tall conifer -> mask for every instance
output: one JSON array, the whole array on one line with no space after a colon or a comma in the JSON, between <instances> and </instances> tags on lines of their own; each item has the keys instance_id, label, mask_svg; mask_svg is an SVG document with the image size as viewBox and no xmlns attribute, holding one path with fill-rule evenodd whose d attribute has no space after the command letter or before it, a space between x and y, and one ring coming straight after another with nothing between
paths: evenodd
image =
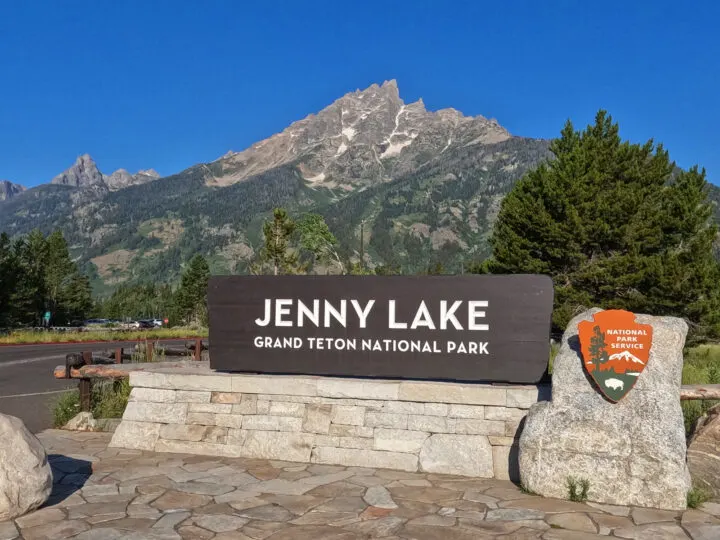
<instances>
[{"instance_id":1,"label":"tall conifer","mask_svg":"<svg viewBox=\"0 0 720 540\"><path fill-rule=\"evenodd\" d=\"M503 201L492 237L493 255L484 268L493 273L538 273L550 275L555 283L554 323L557 329L563 329L573 315L587 307L619 308L643 313L680 316L690 322L694 338L720 332L720 270L713 254L713 244L718 232L712 220L712 208L706 197L705 171L697 168L679 172L662 145L655 146L652 140L642 145L620 140L618 124L604 111L599 111L593 125L577 132L569 121L551 147L556 159L542 164L523 178Z\"/></svg>"}]
</instances>

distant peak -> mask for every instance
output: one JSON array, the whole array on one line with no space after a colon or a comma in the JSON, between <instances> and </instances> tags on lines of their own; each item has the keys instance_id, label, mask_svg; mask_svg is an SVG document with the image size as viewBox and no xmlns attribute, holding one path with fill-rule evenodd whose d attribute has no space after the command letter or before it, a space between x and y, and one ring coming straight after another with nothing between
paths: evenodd
<instances>
[{"instance_id":1,"label":"distant peak","mask_svg":"<svg viewBox=\"0 0 720 540\"><path fill-rule=\"evenodd\" d=\"M103 183L103 176L98 169L96 164L89 154L81 154L76 160L73 166L54 178L51 183L71 186L76 187L83 187L91 185Z\"/></svg>"},{"instance_id":2,"label":"distant peak","mask_svg":"<svg viewBox=\"0 0 720 540\"><path fill-rule=\"evenodd\" d=\"M86 153L87 154L83 154L77 158L76 163L76 164L85 163L95 163L93 159L90 155Z\"/></svg>"},{"instance_id":3,"label":"distant peak","mask_svg":"<svg viewBox=\"0 0 720 540\"><path fill-rule=\"evenodd\" d=\"M12 198L20 193L21 193L27 189L23 186L6 180L0 180L0 201L6 200Z\"/></svg>"},{"instance_id":4,"label":"distant peak","mask_svg":"<svg viewBox=\"0 0 720 540\"><path fill-rule=\"evenodd\" d=\"M388 87L397 89L398 87L396 79L390 79L392 80L387 80L383 82L382 87L384 88Z\"/></svg>"},{"instance_id":5,"label":"distant peak","mask_svg":"<svg viewBox=\"0 0 720 540\"><path fill-rule=\"evenodd\" d=\"M142 170L138 171L137 175L142 175L151 177L155 178L159 178L161 176L158 172L151 168L151 169Z\"/></svg>"}]
</instances>

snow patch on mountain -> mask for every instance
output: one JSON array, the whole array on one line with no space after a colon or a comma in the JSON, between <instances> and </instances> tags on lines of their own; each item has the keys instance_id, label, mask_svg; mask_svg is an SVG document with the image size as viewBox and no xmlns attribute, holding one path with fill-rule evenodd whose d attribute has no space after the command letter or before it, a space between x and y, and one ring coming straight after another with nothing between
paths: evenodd
<instances>
[{"instance_id":1,"label":"snow patch on mountain","mask_svg":"<svg viewBox=\"0 0 720 540\"><path fill-rule=\"evenodd\" d=\"M634 363L644 364L644 362L632 354L628 351L623 351L623 352L610 355L609 358L611 360L622 360Z\"/></svg>"}]
</instances>

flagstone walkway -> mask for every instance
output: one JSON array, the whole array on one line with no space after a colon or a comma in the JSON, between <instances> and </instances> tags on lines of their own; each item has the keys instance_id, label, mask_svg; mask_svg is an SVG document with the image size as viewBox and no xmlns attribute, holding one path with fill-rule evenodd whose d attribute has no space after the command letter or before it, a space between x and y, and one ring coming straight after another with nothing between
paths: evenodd
<instances>
[{"instance_id":1,"label":"flagstone walkway","mask_svg":"<svg viewBox=\"0 0 720 540\"><path fill-rule=\"evenodd\" d=\"M720 539L720 503L706 503L701 509L678 512L578 503L542 498L526 494L509 482L440 475L271 461L168 454L106 448L110 435L102 433L82 433L50 430L38 435L51 456L55 484L51 498L44 508L10 522L0 522L0 540L23 538L29 540L72 538L86 540L142 539L287 540L352 540L369 538L435 540L507 539L582 540L609 536L638 539Z\"/></svg>"}]
</instances>

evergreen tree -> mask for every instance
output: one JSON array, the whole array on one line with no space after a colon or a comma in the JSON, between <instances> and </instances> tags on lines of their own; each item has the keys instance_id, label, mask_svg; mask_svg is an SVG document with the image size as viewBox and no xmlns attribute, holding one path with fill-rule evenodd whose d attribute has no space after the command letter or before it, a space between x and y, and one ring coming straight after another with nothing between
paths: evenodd
<instances>
[{"instance_id":1,"label":"evergreen tree","mask_svg":"<svg viewBox=\"0 0 720 540\"><path fill-rule=\"evenodd\" d=\"M298 228L300 235L300 244L301 248L310 253L313 258L313 263L318 263L335 267L342 273L346 273L346 266L343 262L337 250L338 242L336 238L321 215L312 213L304 216L302 220L298 223Z\"/></svg>"},{"instance_id":2,"label":"evergreen tree","mask_svg":"<svg viewBox=\"0 0 720 540\"><path fill-rule=\"evenodd\" d=\"M620 140L618 125L603 111L599 111L594 124L578 133L569 121L551 147L556 159L542 164L523 178L503 201L492 238L493 255L483 269L495 273L538 273L552 276L555 286L554 322L557 329L563 329L574 314L587 307L617 308L657 315L674 315L690 320L694 336L704 336L720 332L720 296L717 285L720 273L712 251L717 232L711 219L712 209L706 197L705 172L696 167L675 175L676 168L661 145L656 146L650 141L641 145Z\"/></svg>"},{"instance_id":3,"label":"evergreen tree","mask_svg":"<svg viewBox=\"0 0 720 540\"><path fill-rule=\"evenodd\" d=\"M51 312L51 324L65 324L70 319L68 306L62 305L65 301L73 303L72 312L78 313L77 309L86 299L82 291L82 280L70 256L67 244L61 232L57 231L48 236L45 240L44 282L45 298L45 308ZM73 281L73 289L72 294L68 289ZM80 295L74 299L74 294Z\"/></svg>"},{"instance_id":4,"label":"evergreen tree","mask_svg":"<svg viewBox=\"0 0 720 540\"><path fill-rule=\"evenodd\" d=\"M391 264L387 265L379 265L374 268L375 275L402 275L402 269L396 265Z\"/></svg>"},{"instance_id":5,"label":"evergreen tree","mask_svg":"<svg viewBox=\"0 0 720 540\"><path fill-rule=\"evenodd\" d=\"M173 295L171 287L166 284L139 284L137 285L121 285L107 298L100 302L98 308L98 316L113 319L123 319L127 318L140 319L169 316L173 306Z\"/></svg>"},{"instance_id":6,"label":"evergreen tree","mask_svg":"<svg viewBox=\"0 0 720 540\"><path fill-rule=\"evenodd\" d=\"M93 308L92 292L89 278L75 270L68 278L58 296L58 303L60 307L62 316L61 324L70 324L81 323L92 310Z\"/></svg>"},{"instance_id":7,"label":"evergreen tree","mask_svg":"<svg viewBox=\"0 0 720 540\"><path fill-rule=\"evenodd\" d=\"M0 236L0 328L5 328L13 325L13 317L11 300L16 287L17 277L17 265L12 248L11 242L7 234L3 233Z\"/></svg>"},{"instance_id":8,"label":"evergreen tree","mask_svg":"<svg viewBox=\"0 0 720 540\"><path fill-rule=\"evenodd\" d=\"M40 231L35 230L25 237L17 239L14 243L13 250L16 263L16 286L11 297L12 315L13 326L22 325L39 326L46 307L46 291L45 276L47 257L47 245L44 237Z\"/></svg>"},{"instance_id":9,"label":"evergreen tree","mask_svg":"<svg viewBox=\"0 0 720 540\"><path fill-rule=\"evenodd\" d=\"M608 361L609 357L606 350L605 337L599 326L595 326L593 330L594 332L591 338L589 347L591 360L594 365L593 369Z\"/></svg>"},{"instance_id":10,"label":"evergreen tree","mask_svg":"<svg viewBox=\"0 0 720 540\"><path fill-rule=\"evenodd\" d=\"M264 244L260 251L259 259L250 267L253 274L264 274L268 273L273 275L294 274L304 273L305 269L299 262L297 249L294 249L293 242L296 231L296 224L289 216L286 210L281 208L276 208L273 212L273 219L266 221L263 225Z\"/></svg>"},{"instance_id":11,"label":"evergreen tree","mask_svg":"<svg viewBox=\"0 0 720 540\"><path fill-rule=\"evenodd\" d=\"M174 303L173 324L208 326L207 302L207 290L210 273L208 263L202 255L196 255L191 260L182 276L181 283L175 294Z\"/></svg>"}]
</instances>

